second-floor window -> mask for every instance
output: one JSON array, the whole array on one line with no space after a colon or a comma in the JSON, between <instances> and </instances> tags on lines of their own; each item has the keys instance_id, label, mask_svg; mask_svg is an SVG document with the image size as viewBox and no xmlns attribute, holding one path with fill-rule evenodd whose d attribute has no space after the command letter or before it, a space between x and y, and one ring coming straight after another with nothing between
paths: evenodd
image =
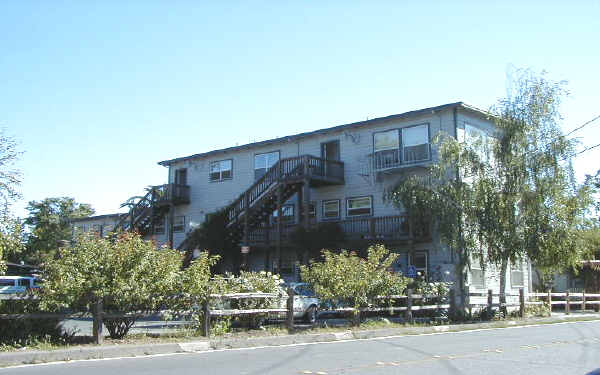
<instances>
[{"instance_id":1,"label":"second-floor window","mask_svg":"<svg viewBox=\"0 0 600 375\"><path fill-rule=\"evenodd\" d=\"M422 125L413 126L402 129L403 162L407 163L416 162L430 159L429 136L429 127L427 123Z\"/></svg>"},{"instance_id":2,"label":"second-floor window","mask_svg":"<svg viewBox=\"0 0 600 375\"><path fill-rule=\"evenodd\" d=\"M255 180L257 180L263 176L267 171L270 168L278 161L280 156L279 151L275 151L275 152L256 154L254 162L255 172Z\"/></svg>"},{"instance_id":3,"label":"second-floor window","mask_svg":"<svg viewBox=\"0 0 600 375\"><path fill-rule=\"evenodd\" d=\"M227 160L216 161L210 163L210 181L220 181L232 178L232 158Z\"/></svg>"},{"instance_id":4,"label":"second-floor window","mask_svg":"<svg viewBox=\"0 0 600 375\"><path fill-rule=\"evenodd\" d=\"M348 217L355 216L372 215L372 198L368 196L366 197L348 198L346 204L347 211L346 214Z\"/></svg>"}]
</instances>

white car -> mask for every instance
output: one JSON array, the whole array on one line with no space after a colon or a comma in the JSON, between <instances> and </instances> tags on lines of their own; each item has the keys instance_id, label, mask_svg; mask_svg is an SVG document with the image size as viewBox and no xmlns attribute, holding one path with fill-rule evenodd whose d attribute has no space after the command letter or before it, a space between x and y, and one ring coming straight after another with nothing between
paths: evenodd
<instances>
[{"instance_id":1,"label":"white car","mask_svg":"<svg viewBox=\"0 0 600 375\"><path fill-rule=\"evenodd\" d=\"M315 323L317 319L319 301L310 285L306 283L290 283L286 286L294 290L294 317L303 319L309 323Z\"/></svg>"},{"instance_id":2,"label":"white car","mask_svg":"<svg viewBox=\"0 0 600 375\"><path fill-rule=\"evenodd\" d=\"M28 290L40 288L38 279L34 277L22 276L0 276L0 294L19 294L26 293Z\"/></svg>"}]
</instances>

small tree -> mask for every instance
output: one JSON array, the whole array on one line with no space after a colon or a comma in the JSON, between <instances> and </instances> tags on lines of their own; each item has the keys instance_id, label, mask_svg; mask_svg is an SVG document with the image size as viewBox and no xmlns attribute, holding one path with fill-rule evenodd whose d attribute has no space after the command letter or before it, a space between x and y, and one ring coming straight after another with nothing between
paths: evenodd
<instances>
[{"instance_id":1,"label":"small tree","mask_svg":"<svg viewBox=\"0 0 600 375\"><path fill-rule=\"evenodd\" d=\"M17 262L25 247L24 242L24 238L23 225L21 221L6 214L0 223L0 276L4 271L4 265L3 260L7 260Z\"/></svg>"},{"instance_id":2,"label":"small tree","mask_svg":"<svg viewBox=\"0 0 600 375\"><path fill-rule=\"evenodd\" d=\"M399 255L391 253L382 245L373 245L367 251L367 258L361 258L356 253L344 250L337 254L326 250L322 250L323 262L312 262L307 266L301 266L302 279L314 285L315 291L320 297L327 299L339 299L351 301L356 309L367 306L373 302L375 297L402 293L408 284L410 279L389 270Z\"/></svg>"},{"instance_id":3,"label":"small tree","mask_svg":"<svg viewBox=\"0 0 600 375\"><path fill-rule=\"evenodd\" d=\"M56 198L47 198L41 201L30 201L26 209L29 211L29 216L25 219L25 223L30 229L30 234L28 238L25 254L26 260L33 263L40 263L45 257L52 256L57 247L57 242L72 239L72 229L70 220L80 218L87 217L94 214L94 211L89 204L77 203L74 198L66 197L58 197Z\"/></svg>"},{"instance_id":4,"label":"small tree","mask_svg":"<svg viewBox=\"0 0 600 375\"><path fill-rule=\"evenodd\" d=\"M157 250L152 242L143 240L138 234L125 233L121 235L114 241L93 236L80 236L73 247L59 249L57 258L48 261L45 268L45 281L41 296L44 307L56 308L66 307L78 311L93 308L96 303L101 302L106 313L114 313L152 311L169 302L169 298L178 292L182 278L181 271L182 257L179 252L165 248ZM126 318L108 318L104 320L112 338L122 338L135 322L135 316Z\"/></svg>"}]
</instances>

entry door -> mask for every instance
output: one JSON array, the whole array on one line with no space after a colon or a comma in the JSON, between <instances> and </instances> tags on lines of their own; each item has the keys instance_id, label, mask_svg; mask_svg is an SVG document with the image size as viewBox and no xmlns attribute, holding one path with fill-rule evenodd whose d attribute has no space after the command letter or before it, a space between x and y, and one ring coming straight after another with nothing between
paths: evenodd
<instances>
[{"instance_id":1,"label":"entry door","mask_svg":"<svg viewBox=\"0 0 600 375\"><path fill-rule=\"evenodd\" d=\"M340 161L340 144L339 140L333 140L325 143L321 143L321 158L330 161ZM324 176L342 177L340 175L342 170L340 166L336 163L331 163L325 162L324 169Z\"/></svg>"}]
</instances>

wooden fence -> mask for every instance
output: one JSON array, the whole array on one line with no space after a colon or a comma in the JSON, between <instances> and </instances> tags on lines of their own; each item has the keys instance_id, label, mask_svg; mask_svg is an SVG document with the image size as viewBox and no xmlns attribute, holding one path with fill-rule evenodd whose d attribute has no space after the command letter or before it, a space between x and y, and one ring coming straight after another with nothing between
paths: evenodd
<instances>
[{"instance_id":1,"label":"wooden fence","mask_svg":"<svg viewBox=\"0 0 600 375\"><path fill-rule=\"evenodd\" d=\"M510 293L500 294L488 289L487 293L469 293L469 300L472 297L487 297L487 302L477 303L468 302L468 309L485 307L490 311L495 307L519 307L519 314L522 318L525 313L525 307L529 305L538 305L549 304L551 312L554 306L564 306L564 310L566 314L570 314L572 308L577 307L582 311L589 307L594 307L597 311L600 306L600 294L584 293L586 292L576 293L570 293L569 291L562 293L553 293L549 291L545 293L525 293L523 288L520 288L518 294ZM513 300L518 297L517 302Z\"/></svg>"},{"instance_id":2,"label":"wooden fence","mask_svg":"<svg viewBox=\"0 0 600 375\"><path fill-rule=\"evenodd\" d=\"M280 294L267 293L211 294L202 305L203 319L203 329L205 336L209 337L210 333L211 318L265 314L285 314L286 326L290 331L294 331L294 293L293 289L287 289L286 308L235 309L225 309L211 308L212 302L217 301L252 299L281 299ZM412 321L412 312L422 310L453 309L453 290L450 294L449 303L442 303L445 296L412 294L412 290L408 290L406 295L378 296L376 300L402 301L403 306L350 308L352 307L329 310L340 313L354 312L356 318L360 319L360 314L369 312L378 313L393 313L403 311L406 321ZM61 313L8 314L0 314L0 320L15 319L69 319L87 317L92 317L93 321L92 334L95 343L99 344L103 343L103 323L105 318L139 318L151 316L153 313L110 313L104 312L102 303L96 303L90 312L83 312L67 314Z\"/></svg>"}]
</instances>

